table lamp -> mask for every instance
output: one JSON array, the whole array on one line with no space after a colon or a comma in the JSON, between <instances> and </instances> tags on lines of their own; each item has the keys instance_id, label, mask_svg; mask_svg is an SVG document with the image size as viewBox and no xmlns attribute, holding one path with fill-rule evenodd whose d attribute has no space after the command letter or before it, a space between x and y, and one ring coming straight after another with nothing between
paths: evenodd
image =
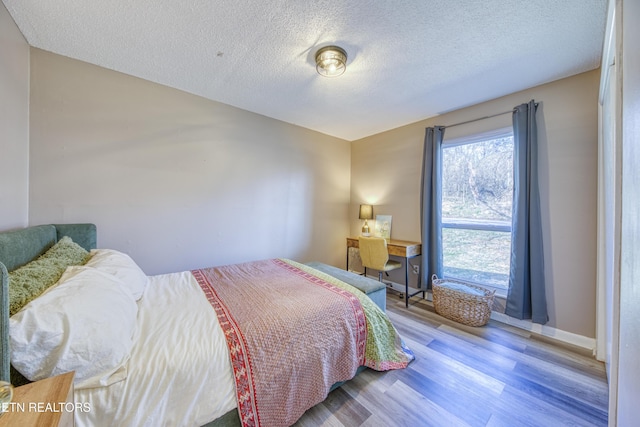
<instances>
[{"instance_id":1,"label":"table lamp","mask_svg":"<svg viewBox=\"0 0 640 427\"><path fill-rule=\"evenodd\" d=\"M359 211L359 219L363 219L365 220L364 224L362 228L362 236L370 236L370 231L367 220L373 219L373 209L372 205L361 204Z\"/></svg>"}]
</instances>

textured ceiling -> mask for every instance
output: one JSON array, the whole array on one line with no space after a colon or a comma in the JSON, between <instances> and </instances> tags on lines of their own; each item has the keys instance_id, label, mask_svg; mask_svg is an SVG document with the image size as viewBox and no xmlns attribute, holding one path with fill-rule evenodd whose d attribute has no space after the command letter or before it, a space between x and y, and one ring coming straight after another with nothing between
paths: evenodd
<instances>
[{"instance_id":1,"label":"textured ceiling","mask_svg":"<svg viewBox=\"0 0 640 427\"><path fill-rule=\"evenodd\" d=\"M2 0L31 46L105 67L348 140L352 140L599 67L608 0L314 0L171 0ZM338 78L323 78L315 72L314 54L320 47L336 43L348 52L347 71Z\"/></svg>"}]
</instances>

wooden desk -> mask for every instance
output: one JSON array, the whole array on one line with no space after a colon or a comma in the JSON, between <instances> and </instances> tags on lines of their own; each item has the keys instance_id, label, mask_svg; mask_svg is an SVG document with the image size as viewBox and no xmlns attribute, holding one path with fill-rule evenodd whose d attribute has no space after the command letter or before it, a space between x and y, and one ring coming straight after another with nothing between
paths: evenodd
<instances>
[{"instance_id":1,"label":"wooden desk","mask_svg":"<svg viewBox=\"0 0 640 427\"><path fill-rule=\"evenodd\" d=\"M409 259L421 255L421 243L417 242L389 239L391 240L387 240L387 250L390 256L391 255L405 258L405 306L408 307L409 298L421 293L425 296L425 291L421 290L412 294L409 294ZM347 237L347 254L346 269L349 270L349 248L359 248L359 237ZM421 273L418 276L418 287L420 287L421 281Z\"/></svg>"},{"instance_id":2,"label":"wooden desk","mask_svg":"<svg viewBox=\"0 0 640 427\"><path fill-rule=\"evenodd\" d=\"M73 384L74 372L67 373L21 386L14 389L13 398L7 412L0 416L0 426L74 426L74 407Z\"/></svg>"}]
</instances>

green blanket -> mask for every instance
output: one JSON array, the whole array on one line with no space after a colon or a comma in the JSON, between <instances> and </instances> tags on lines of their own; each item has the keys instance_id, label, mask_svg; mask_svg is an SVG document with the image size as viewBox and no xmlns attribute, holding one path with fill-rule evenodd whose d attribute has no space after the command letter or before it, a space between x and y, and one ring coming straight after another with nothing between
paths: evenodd
<instances>
[{"instance_id":1,"label":"green blanket","mask_svg":"<svg viewBox=\"0 0 640 427\"><path fill-rule=\"evenodd\" d=\"M356 288L314 268L286 259L281 260L323 280L335 286L348 291L357 297L361 304L366 315L367 335L364 365L378 371L405 368L415 357L412 351L407 348L397 331L384 312L363 293Z\"/></svg>"}]
</instances>

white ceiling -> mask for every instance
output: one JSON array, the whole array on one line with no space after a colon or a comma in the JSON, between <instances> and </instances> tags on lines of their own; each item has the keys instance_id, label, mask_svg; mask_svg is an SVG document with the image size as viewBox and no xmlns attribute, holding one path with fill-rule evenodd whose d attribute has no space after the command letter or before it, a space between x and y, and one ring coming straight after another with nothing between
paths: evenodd
<instances>
[{"instance_id":1,"label":"white ceiling","mask_svg":"<svg viewBox=\"0 0 640 427\"><path fill-rule=\"evenodd\" d=\"M356 139L599 67L608 0L259 0L2 0L31 46L105 67L348 140ZM347 71L338 78L323 78L315 72L314 53L327 44L337 44L348 52Z\"/></svg>"}]
</instances>

